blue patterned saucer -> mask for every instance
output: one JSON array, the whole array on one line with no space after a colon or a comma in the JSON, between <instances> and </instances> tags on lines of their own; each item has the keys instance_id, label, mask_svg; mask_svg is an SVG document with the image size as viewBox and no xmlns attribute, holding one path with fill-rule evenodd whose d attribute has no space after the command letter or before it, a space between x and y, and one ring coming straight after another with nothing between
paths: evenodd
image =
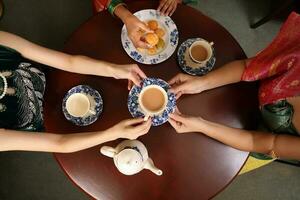
<instances>
[{"instance_id":1,"label":"blue patterned saucer","mask_svg":"<svg viewBox=\"0 0 300 200\"><path fill-rule=\"evenodd\" d=\"M66 119L79 126L85 126L89 125L93 123L97 120L103 109L103 101L101 96L98 91L86 85L79 85L70 89L65 96L63 100L62 107L63 112ZM66 108L66 102L69 97L76 93L84 93L90 99L94 112L95 110L95 115L90 115L84 118L80 117L75 117L69 114Z\"/></svg>"},{"instance_id":2,"label":"blue patterned saucer","mask_svg":"<svg viewBox=\"0 0 300 200\"><path fill-rule=\"evenodd\" d=\"M152 118L152 125L154 126L158 126L164 123L168 120L169 116L170 113L174 112L176 105L176 99L175 94L169 91L170 87L168 83L160 79L156 78L145 78L142 83L142 87L135 86L130 90L128 98L128 107L129 111L133 117L137 118L138 117L143 117L145 116L139 105L138 100L139 95L143 88L150 85L157 85L161 87L166 91L168 96L168 100L166 108L161 115L154 115Z\"/></svg>"},{"instance_id":3,"label":"blue patterned saucer","mask_svg":"<svg viewBox=\"0 0 300 200\"><path fill-rule=\"evenodd\" d=\"M159 12L153 9L145 9L147 10L142 10L135 13L134 14L136 17L145 22L151 20L156 20L162 28L166 30L166 33L163 39L165 41L166 47L160 52L154 55L150 55L147 53L138 51L134 46L128 36L127 30L125 24L123 27L121 33L121 39L122 45L127 54L134 60L140 63L145 64L157 64L162 62L168 59L175 51L178 44L178 40L179 38L178 34L178 30L175 23L170 17L161 15L160 16Z\"/></svg>"},{"instance_id":4,"label":"blue patterned saucer","mask_svg":"<svg viewBox=\"0 0 300 200\"><path fill-rule=\"evenodd\" d=\"M192 44L196 41L205 40L201 38L192 38L183 42L180 46L177 52L177 57L179 66L183 69L182 70L191 75L202 75L206 74L210 71L211 71L214 66L216 60L214 48L212 46L212 56L204 66L200 64L196 63L190 58L189 53L189 49Z\"/></svg>"}]
</instances>

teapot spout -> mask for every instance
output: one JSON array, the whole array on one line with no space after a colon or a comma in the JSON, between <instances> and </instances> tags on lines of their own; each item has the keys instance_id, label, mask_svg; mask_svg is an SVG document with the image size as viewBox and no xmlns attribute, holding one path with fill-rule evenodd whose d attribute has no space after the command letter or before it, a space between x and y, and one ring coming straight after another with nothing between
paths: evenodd
<instances>
[{"instance_id":1,"label":"teapot spout","mask_svg":"<svg viewBox=\"0 0 300 200\"><path fill-rule=\"evenodd\" d=\"M156 174L156 175L161 176L163 174L162 170L161 170L156 167L155 166L151 158L148 158L145 164L144 168L149 170Z\"/></svg>"}]
</instances>

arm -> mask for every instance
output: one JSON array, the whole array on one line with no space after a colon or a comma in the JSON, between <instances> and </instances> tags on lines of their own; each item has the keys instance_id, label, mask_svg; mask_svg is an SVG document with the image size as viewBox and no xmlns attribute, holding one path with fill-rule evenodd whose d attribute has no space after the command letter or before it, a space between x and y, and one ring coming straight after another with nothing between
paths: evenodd
<instances>
[{"instance_id":1,"label":"arm","mask_svg":"<svg viewBox=\"0 0 300 200\"><path fill-rule=\"evenodd\" d=\"M199 132L200 132L221 142L234 148L244 151L255 152L267 154L272 155L272 150L276 155L277 157L281 157L295 159L300 159L300 137L293 136L285 134L277 135L268 132L250 131L228 127L215 123L207 121L202 119L202 120L199 124Z\"/></svg>"},{"instance_id":2,"label":"arm","mask_svg":"<svg viewBox=\"0 0 300 200\"><path fill-rule=\"evenodd\" d=\"M37 45L26 40L20 37L6 32L0 31L0 44L11 48L16 50L24 57L42 64L66 71L77 73L90 75L94 75L118 78L127 78L131 80L138 85L140 82L139 78L146 78L145 74L139 69L137 65L118 65L94 59L84 56L75 56L53 50Z\"/></svg>"},{"instance_id":3,"label":"arm","mask_svg":"<svg viewBox=\"0 0 300 200\"><path fill-rule=\"evenodd\" d=\"M207 121L201 118L185 116L179 113L171 114L170 124L175 128L177 132L183 133L188 132L200 132L212 138L232 147L243 151L258 152L258 153L271 154L273 152L279 157L289 158L296 159L300 159L300 137L293 136L289 135L276 135L268 132L250 131L234 128L229 127L219 124Z\"/></svg>"},{"instance_id":4,"label":"arm","mask_svg":"<svg viewBox=\"0 0 300 200\"><path fill-rule=\"evenodd\" d=\"M99 132L80 133L64 135L48 133L24 132L19 131L7 130L2 129L0 132L0 151L11 151L15 150L28 151L56 152L68 153L78 151L87 148L116 139L105 131Z\"/></svg>"},{"instance_id":5,"label":"arm","mask_svg":"<svg viewBox=\"0 0 300 200\"><path fill-rule=\"evenodd\" d=\"M131 40L133 43L135 47L144 48L144 49L149 48L149 45L145 42L141 40L141 39L143 35L142 31L147 32L152 32L148 27L128 10L124 5L121 4L117 6L114 11L114 15L120 18L127 28L128 36Z\"/></svg>"},{"instance_id":6,"label":"arm","mask_svg":"<svg viewBox=\"0 0 300 200\"><path fill-rule=\"evenodd\" d=\"M209 73L202 78L203 84L204 86L205 84L204 90L208 90L211 89L230 84L240 82L241 80L242 75L246 66L246 62L248 62L248 60L238 60L226 64L223 66Z\"/></svg>"},{"instance_id":7,"label":"arm","mask_svg":"<svg viewBox=\"0 0 300 200\"><path fill-rule=\"evenodd\" d=\"M229 63L203 76L197 77L184 74L179 74L172 78L169 82L172 87L173 92L175 93L178 99L182 94L192 94L199 93L211 89L225 85L240 82L242 75L248 61L250 60L238 60Z\"/></svg>"},{"instance_id":8,"label":"arm","mask_svg":"<svg viewBox=\"0 0 300 200\"><path fill-rule=\"evenodd\" d=\"M104 131L92 132L78 133L63 135L60 134L46 133L26 132L10 130L0 129L0 151L11 151L15 150L30 151L57 152L66 153L73 152L92 147L93 146L110 141L120 138L136 139L138 137L148 132L151 126L151 122L150 118L147 122L143 122L143 119L132 119L123 121L116 125Z\"/></svg>"}]
</instances>

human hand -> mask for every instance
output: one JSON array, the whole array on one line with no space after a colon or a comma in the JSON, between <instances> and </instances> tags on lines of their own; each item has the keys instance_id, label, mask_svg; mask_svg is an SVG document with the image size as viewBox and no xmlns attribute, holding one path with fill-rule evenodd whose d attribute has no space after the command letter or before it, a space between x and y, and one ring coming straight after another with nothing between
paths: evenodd
<instances>
[{"instance_id":1,"label":"human hand","mask_svg":"<svg viewBox=\"0 0 300 200\"><path fill-rule=\"evenodd\" d=\"M182 0L160 0L159 5L157 10L163 15L170 16L172 16L176 9L178 4L182 2Z\"/></svg>"},{"instance_id":2,"label":"human hand","mask_svg":"<svg viewBox=\"0 0 300 200\"><path fill-rule=\"evenodd\" d=\"M199 132L199 127L201 126L202 118L198 117L189 116L181 114L179 110L177 108L176 111L173 113L169 115L169 120L168 120L171 125L176 131L178 133Z\"/></svg>"},{"instance_id":3,"label":"human hand","mask_svg":"<svg viewBox=\"0 0 300 200\"><path fill-rule=\"evenodd\" d=\"M130 119L124 120L120 122L114 126L108 129L107 132L115 139L121 138L130 139L132 140L137 138L147 133L151 127L151 120L150 118L146 121L145 122L143 118L137 118L133 119Z\"/></svg>"},{"instance_id":4,"label":"human hand","mask_svg":"<svg viewBox=\"0 0 300 200\"><path fill-rule=\"evenodd\" d=\"M151 47L149 44L144 41L141 40L145 32L153 32L148 28L146 24L139 20L136 16L132 15L128 17L127 17L124 23L127 29L128 35L128 36L131 40L133 44L136 48L140 48L147 49Z\"/></svg>"},{"instance_id":5,"label":"human hand","mask_svg":"<svg viewBox=\"0 0 300 200\"><path fill-rule=\"evenodd\" d=\"M141 81L147 77L143 71L135 64L129 64L125 65L113 65L113 69L112 76L117 79L128 79L128 90L130 90L133 84L133 83L138 86L141 86Z\"/></svg>"},{"instance_id":6,"label":"human hand","mask_svg":"<svg viewBox=\"0 0 300 200\"><path fill-rule=\"evenodd\" d=\"M205 83L203 79L203 77L197 77L181 73L179 74L178 74L169 81L169 83L171 87L171 92L173 92L176 96L177 100L181 95L186 94L194 94L199 93L205 90Z\"/></svg>"}]
</instances>

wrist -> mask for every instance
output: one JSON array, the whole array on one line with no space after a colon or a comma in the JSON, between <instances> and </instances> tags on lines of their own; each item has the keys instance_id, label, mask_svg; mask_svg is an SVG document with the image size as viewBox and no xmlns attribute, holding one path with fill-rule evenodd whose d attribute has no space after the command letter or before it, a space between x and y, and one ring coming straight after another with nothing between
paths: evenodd
<instances>
[{"instance_id":1,"label":"wrist","mask_svg":"<svg viewBox=\"0 0 300 200\"><path fill-rule=\"evenodd\" d=\"M109 129L107 129L103 131L102 130L102 135L103 135L106 141L113 141L117 139L119 139L119 138L116 133L112 130L111 129L110 127Z\"/></svg>"},{"instance_id":2,"label":"wrist","mask_svg":"<svg viewBox=\"0 0 300 200\"><path fill-rule=\"evenodd\" d=\"M120 4L120 5L116 7L114 11L114 15L121 19L121 20L124 24L129 22L127 21L130 20L131 17L132 19L133 14L129 11L127 9L124 5L125 4Z\"/></svg>"},{"instance_id":3,"label":"wrist","mask_svg":"<svg viewBox=\"0 0 300 200\"><path fill-rule=\"evenodd\" d=\"M196 132L206 133L205 132L208 121L204 120L203 118L199 117L198 120L198 124Z\"/></svg>"},{"instance_id":4,"label":"wrist","mask_svg":"<svg viewBox=\"0 0 300 200\"><path fill-rule=\"evenodd\" d=\"M134 22L135 20L136 22L136 15L135 17L132 13L128 12L125 16L123 20L122 18L122 21L126 26Z\"/></svg>"},{"instance_id":5,"label":"wrist","mask_svg":"<svg viewBox=\"0 0 300 200\"><path fill-rule=\"evenodd\" d=\"M207 78L206 76L200 76L202 77L198 77L197 83L198 87L197 86L198 90L197 92L200 93L204 91L209 89L209 86L210 82Z\"/></svg>"},{"instance_id":6,"label":"wrist","mask_svg":"<svg viewBox=\"0 0 300 200\"><path fill-rule=\"evenodd\" d=\"M113 16L115 16L115 12L118 7L126 5L122 0L111 0L107 8L108 12Z\"/></svg>"},{"instance_id":7,"label":"wrist","mask_svg":"<svg viewBox=\"0 0 300 200\"><path fill-rule=\"evenodd\" d=\"M109 77L117 78L116 71L116 69L118 65L117 64L109 63L107 65L107 73Z\"/></svg>"}]
</instances>

